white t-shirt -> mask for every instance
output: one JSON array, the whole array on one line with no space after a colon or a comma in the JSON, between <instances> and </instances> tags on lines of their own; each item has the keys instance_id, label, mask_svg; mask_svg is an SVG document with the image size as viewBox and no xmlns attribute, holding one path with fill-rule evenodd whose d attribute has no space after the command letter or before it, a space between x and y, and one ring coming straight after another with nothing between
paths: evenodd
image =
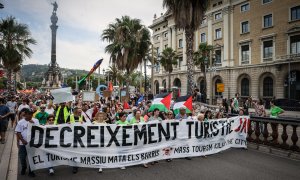
<instances>
[{"instance_id":1,"label":"white t-shirt","mask_svg":"<svg viewBox=\"0 0 300 180\"><path fill-rule=\"evenodd\" d=\"M27 140L27 136L28 126L30 122L25 120L24 118L22 119L18 122L16 126L15 131L17 133L19 132L23 138L25 140L29 143ZM33 118L31 119L34 121L34 125L39 125L39 121L37 119ZM19 141L19 145L23 145L22 141Z\"/></svg>"},{"instance_id":2,"label":"white t-shirt","mask_svg":"<svg viewBox=\"0 0 300 180\"><path fill-rule=\"evenodd\" d=\"M20 106L19 104L18 111L19 112L23 109L25 108L30 109L29 105L25 104L26 105L21 104Z\"/></svg>"},{"instance_id":3,"label":"white t-shirt","mask_svg":"<svg viewBox=\"0 0 300 180\"><path fill-rule=\"evenodd\" d=\"M15 108L16 110L17 103L13 101L8 101L6 104L7 107L9 108L11 113L15 113Z\"/></svg>"},{"instance_id":4,"label":"white t-shirt","mask_svg":"<svg viewBox=\"0 0 300 180\"><path fill-rule=\"evenodd\" d=\"M50 115L50 114L54 115L54 110L52 106L50 109L46 108L45 111L46 112Z\"/></svg>"}]
</instances>

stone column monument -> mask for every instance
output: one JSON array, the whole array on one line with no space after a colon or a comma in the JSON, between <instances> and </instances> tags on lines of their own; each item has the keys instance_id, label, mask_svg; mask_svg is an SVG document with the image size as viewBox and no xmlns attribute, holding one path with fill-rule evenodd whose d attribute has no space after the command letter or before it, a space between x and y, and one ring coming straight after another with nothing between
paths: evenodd
<instances>
[{"instance_id":1,"label":"stone column monument","mask_svg":"<svg viewBox=\"0 0 300 180\"><path fill-rule=\"evenodd\" d=\"M58 26L57 25L58 18L56 14L58 6L56 2L54 2L53 4L52 2L53 8L53 10L51 18L50 18L52 23L50 26L52 34L51 49L51 63L48 65L49 67L48 71L45 74L45 80L42 85L45 88L57 88L61 87L61 83L62 77L59 66L58 65L56 61L56 35Z\"/></svg>"}]
</instances>

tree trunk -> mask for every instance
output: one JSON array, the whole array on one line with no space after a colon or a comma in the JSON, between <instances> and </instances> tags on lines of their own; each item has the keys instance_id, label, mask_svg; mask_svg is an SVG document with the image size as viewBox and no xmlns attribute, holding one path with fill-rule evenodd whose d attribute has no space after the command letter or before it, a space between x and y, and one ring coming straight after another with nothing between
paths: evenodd
<instances>
[{"instance_id":1,"label":"tree trunk","mask_svg":"<svg viewBox=\"0 0 300 180\"><path fill-rule=\"evenodd\" d=\"M171 92L171 73L169 71L168 78L168 84L169 82L168 87L168 92Z\"/></svg>"},{"instance_id":2,"label":"tree trunk","mask_svg":"<svg viewBox=\"0 0 300 180\"><path fill-rule=\"evenodd\" d=\"M127 74L126 81L126 101L129 101L130 97L129 90L130 79L128 78L130 78L130 74L128 70L127 69L127 73L125 74Z\"/></svg>"},{"instance_id":3,"label":"tree trunk","mask_svg":"<svg viewBox=\"0 0 300 180\"><path fill-rule=\"evenodd\" d=\"M187 64L187 95L191 95L193 94L194 78L193 79L194 69L193 52L193 44L194 32L192 28L186 28L185 30L186 42L186 46Z\"/></svg>"},{"instance_id":4,"label":"tree trunk","mask_svg":"<svg viewBox=\"0 0 300 180\"><path fill-rule=\"evenodd\" d=\"M15 91L14 76L12 75L14 75L12 70L10 69L8 69L7 72L7 88L10 93L15 92Z\"/></svg>"}]
</instances>

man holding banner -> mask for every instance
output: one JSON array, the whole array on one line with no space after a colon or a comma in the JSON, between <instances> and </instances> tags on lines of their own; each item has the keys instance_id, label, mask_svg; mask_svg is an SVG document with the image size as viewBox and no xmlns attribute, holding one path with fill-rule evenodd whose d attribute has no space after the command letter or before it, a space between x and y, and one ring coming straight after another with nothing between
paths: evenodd
<instances>
[{"instance_id":1,"label":"man holding banner","mask_svg":"<svg viewBox=\"0 0 300 180\"><path fill-rule=\"evenodd\" d=\"M17 137L19 141L19 156L21 164L22 169L21 170L21 175L25 175L27 167L27 160L26 162L27 157L27 153L26 146L28 143L27 135L28 125L30 124L39 125L39 121L36 119L32 118L33 116L33 112L29 109L24 109L25 117L26 118L21 119L17 124L15 131L17 135ZM35 173L32 171L31 170L29 165L29 171L28 176L33 177L35 177Z\"/></svg>"}]
</instances>

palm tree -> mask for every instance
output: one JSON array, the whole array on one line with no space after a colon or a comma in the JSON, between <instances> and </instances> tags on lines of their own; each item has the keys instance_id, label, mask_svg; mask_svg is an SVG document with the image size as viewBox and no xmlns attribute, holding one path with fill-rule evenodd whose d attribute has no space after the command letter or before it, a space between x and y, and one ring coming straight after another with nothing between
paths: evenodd
<instances>
[{"instance_id":1,"label":"palm tree","mask_svg":"<svg viewBox=\"0 0 300 180\"><path fill-rule=\"evenodd\" d=\"M192 94L194 82L193 81L193 73L194 68L193 53L194 36L194 32L200 25L203 19L204 13L206 10L208 6L209 1L207 0L163 0L163 6L170 10L171 10L172 16L174 17L175 23L178 28L182 28L185 30L186 42L187 65L187 75L188 81L187 94L190 95Z\"/></svg>"},{"instance_id":2,"label":"palm tree","mask_svg":"<svg viewBox=\"0 0 300 180\"><path fill-rule=\"evenodd\" d=\"M31 34L27 25L18 23L14 17L10 16L10 17L1 20L0 25L0 58L2 58L4 67L7 69L8 87L10 91L15 91L15 87L13 81L15 72L19 70L23 62L26 57L31 57L32 53L33 53L29 46L37 43L32 37L31 39Z\"/></svg>"},{"instance_id":3,"label":"palm tree","mask_svg":"<svg viewBox=\"0 0 300 180\"><path fill-rule=\"evenodd\" d=\"M176 51L175 51L171 48L167 48L165 49L164 49L161 55L161 64L165 70L166 71L168 72L168 83L169 81L168 88L170 92L171 90L171 74L173 70L173 65L177 65L178 55L177 57Z\"/></svg>"},{"instance_id":4,"label":"palm tree","mask_svg":"<svg viewBox=\"0 0 300 180\"><path fill-rule=\"evenodd\" d=\"M123 16L120 18L116 18L115 22L108 25L107 29L104 30L102 34L102 40L107 40L110 44L106 46L105 51L110 54L110 60L115 63L118 69L126 72L126 85L127 97L129 93L129 76L138 66L138 65L142 63L143 59L147 53L150 45L151 44L150 39L150 33L148 29L143 25L139 19L133 19L128 16Z\"/></svg>"},{"instance_id":5,"label":"palm tree","mask_svg":"<svg viewBox=\"0 0 300 180\"><path fill-rule=\"evenodd\" d=\"M116 64L112 64L114 65L109 66L109 70L108 74L109 72L111 79L112 77L113 83L115 86L117 83L117 78L120 73L120 72L117 67Z\"/></svg>"},{"instance_id":6,"label":"palm tree","mask_svg":"<svg viewBox=\"0 0 300 180\"><path fill-rule=\"evenodd\" d=\"M206 69L210 63L210 55L213 50L213 46L206 43L202 43L199 45L199 49L194 54L194 59L195 65L200 66L201 72L203 72L204 76L204 88L205 98L207 94L207 86L206 73Z\"/></svg>"}]
</instances>

